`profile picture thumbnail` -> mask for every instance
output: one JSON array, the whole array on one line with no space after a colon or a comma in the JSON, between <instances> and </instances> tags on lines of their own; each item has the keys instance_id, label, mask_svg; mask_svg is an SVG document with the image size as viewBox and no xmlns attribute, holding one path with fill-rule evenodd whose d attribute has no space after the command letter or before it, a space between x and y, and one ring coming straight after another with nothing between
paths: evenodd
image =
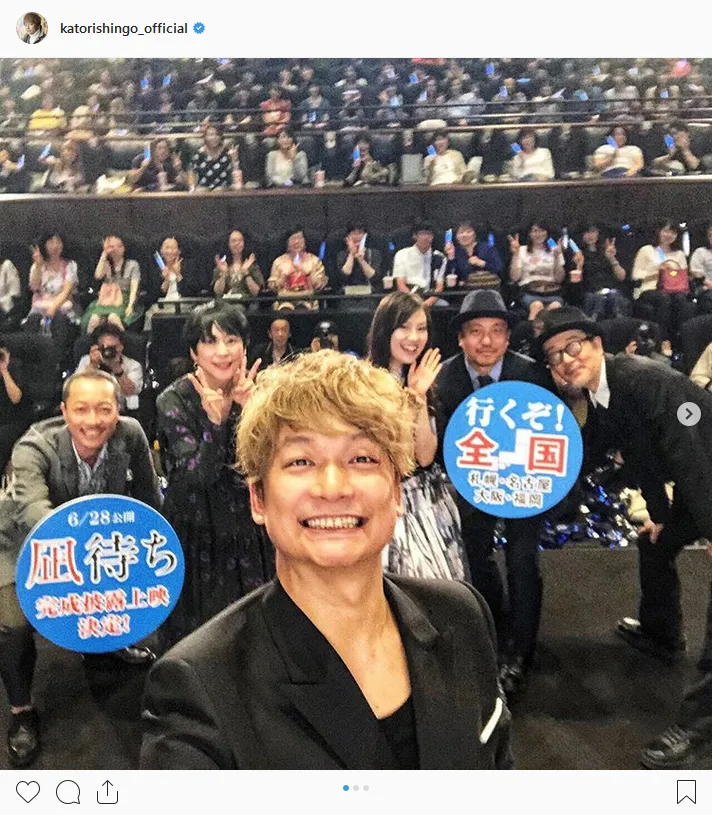
<instances>
[{"instance_id":1,"label":"profile picture thumbnail","mask_svg":"<svg viewBox=\"0 0 712 815\"><path fill-rule=\"evenodd\" d=\"M28 44L36 44L43 40L47 34L48 28L46 19L41 15L35 12L28 12L21 17L17 22L16 29L18 36L22 41Z\"/></svg>"}]
</instances>

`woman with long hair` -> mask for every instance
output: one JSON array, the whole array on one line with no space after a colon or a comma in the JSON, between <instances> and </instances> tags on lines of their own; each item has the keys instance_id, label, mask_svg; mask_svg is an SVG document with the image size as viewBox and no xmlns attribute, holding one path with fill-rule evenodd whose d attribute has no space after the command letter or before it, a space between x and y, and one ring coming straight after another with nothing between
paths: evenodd
<instances>
[{"instance_id":1,"label":"woman with long hair","mask_svg":"<svg viewBox=\"0 0 712 815\"><path fill-rule=\"evenodd\" d=\"M672 341L683 322L694 315L695 307L689 298L690 290L687 258L681 247L679 224L669 218L657 224L653 241L639 249L635 259L632 274L633 280L639 283L633 294L637 301L635 309L639 316L657 322L664 330L663 341Z\"/></svg>"},{"instance_id":2,"label":"woman with long hair","mask_svg":"<svg viewBox=\"0 0 712 815\"><path fill-rule=\"evenodd\" d=\"M100 281L98 296L88 307L82 319L82 328L90 334L104 320L111 322L122 329L138 319L136 303L141 281L141 273L139 265L136 260L126 258L126 248L121 238L114 235L108 235L102 245L102 253L97 264L94 276L96 281Z\"/></svg>"},{"instance_id":3,"label":"woman with long hair","mask_svg":"<svg viewBox=\"0 0 712 815\"><path fill-rule=\"evenodd\" d=\"M562 286L565 274L565 269L561 247L558 243L552 248L548 245L549 229L540 222L534 221L526 231L527 241L524 247L520 245L518 233L510 237L511 262L510 269L510 280L519 286L521 303L528 311L528 319L533 320L542 309L549 309L563 305Z\"/></svg>"},{"instance_id":4,"label":"woman with long hair","mask_svg":"<svg viewBox=\"0 0 712 815\"><path fill-rule=\"evenodd\" d=\"M414 391L419 400L419 408L415 428L415 451L417 470L402 483L404 513L398 520L392 541L384 552L384 567L396 574L425 578L465 579L469 576L462 542L458 510L445 484L443 472L435 460L438 444L435 423L435 398L433 384L441 367L439 350L429 346L432 333L429 312L424 308L422 298L410 293L394 292L381 300L373 318L367 340L369 361L376 366L387 369L402 385Z\"/></svg>"}]
</instances>

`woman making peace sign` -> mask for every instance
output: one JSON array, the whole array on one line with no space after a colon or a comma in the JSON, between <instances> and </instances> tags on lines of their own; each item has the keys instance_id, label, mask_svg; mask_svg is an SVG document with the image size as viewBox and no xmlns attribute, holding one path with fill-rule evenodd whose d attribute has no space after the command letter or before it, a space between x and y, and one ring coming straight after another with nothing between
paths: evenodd
<instances>
[{"instance_id":1,"label":"woman making peace sign","mask_svg":"<svg viewBox=\"0 0 712 815\"><path fill-rule=\"evenodd\" d=\"M270 579L274 574L272 548L262 531L251 519L247 488L233 466L235 459L235 432L241 409L248 400L261 359L248 372L246 347L247 323L242 311L235 307L209 304L192 312L185 326L184 335L195 367L194 372L175 381L157 398L158 437L168 484L163 512L181 539L186 564L184 585L179 602L163 629L163 643L167 648L198 627L231 603Z\"/></svg>"}]
</instances>

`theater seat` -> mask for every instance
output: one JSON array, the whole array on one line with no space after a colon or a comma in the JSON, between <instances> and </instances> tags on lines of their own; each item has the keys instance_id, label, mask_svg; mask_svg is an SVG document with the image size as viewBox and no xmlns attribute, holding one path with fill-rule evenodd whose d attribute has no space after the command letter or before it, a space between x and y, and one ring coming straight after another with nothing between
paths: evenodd
<instances>
[{"instance_id":1,"label":"theater seat","mask_svg":"<svg viewBox=\"0 0 712 815\"><path fill-rule=\"evenodd\" d=\"M689 375L703 351L712 341L712 315L701 315L693 318L683 323L680 329L680 345L682 352L682 371Z\"/></svg>"},{"instance_id":2,"label":"theater seat","mask_svg":"<svg viewBox=\"0 0 712 815\"><path fill-rule=\"evenodd\" d=\"M126 140L107 140L105 145L109 148L108 163L110 169L116 171L127 171L131 169L133 160L138 156L143 154L145 148L148 143L148 140L128 139Z\"/></svg>"}]
</instances>

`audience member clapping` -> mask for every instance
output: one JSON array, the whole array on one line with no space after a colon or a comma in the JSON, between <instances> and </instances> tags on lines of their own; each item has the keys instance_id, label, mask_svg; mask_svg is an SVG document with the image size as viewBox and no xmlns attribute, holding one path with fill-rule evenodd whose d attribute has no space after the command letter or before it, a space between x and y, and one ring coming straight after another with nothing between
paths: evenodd
<instances>
[{"instance_id":1,"label":"audience member clapping","mask_svg":"<svg viewBox=\"0 0 712 815\"><path fill-rule=\"evenodd\" d=\"M219 297L242 299L249 299L257 296L264 285L264 278L256 259L254 252L250 252L245 258L245 239L243 233L238 230L234 230L229 235L228 244L229 256L216 256L213 280L213 291Z\"/></svg>"},{"instance_id":2,"label":"audience member clapping","mask_svg":"<svg viewBox=\"0 0 712 815\"><path fill-rule=\"evenodd\" d=\"M138 319L137 300L141 279L140 267L136 260L126 258L126 250L123 240L117 236L107 236L104 241L101 255L94 273L94 278L99 284L98 298L89 305L82 318L82 327L89 333L93 332L104 320L122 328Z\"/></svg>"},{"instance_id":3,"label":"audience member clapping","mask_svg":"<svg viewBox=\"0 0 712 815\"><path fill-rule=\"evenodd\" d=\"M274 305L274 309L291 311L297 309L318 310L318 303L314 298L314 293L328 285L322 261L315 255L307 251L304 233L300 227L289 233L287 240L287 251L274 260L267 286L278 295Z\"/></svg>"}]
</instances>

